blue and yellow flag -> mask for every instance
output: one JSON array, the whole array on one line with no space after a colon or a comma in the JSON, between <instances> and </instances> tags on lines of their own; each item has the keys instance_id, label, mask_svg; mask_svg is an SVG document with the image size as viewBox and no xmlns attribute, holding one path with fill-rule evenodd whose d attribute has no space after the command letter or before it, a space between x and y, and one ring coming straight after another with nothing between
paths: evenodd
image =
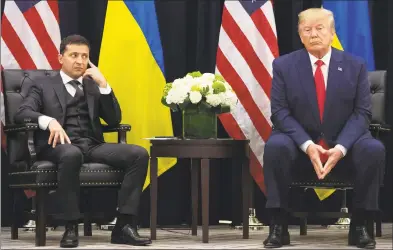
<instances>
[{"instance_id":1,"label":"blue and yellow flag","mask_svg":"<svg viewBox=\"0 0 393 250\"><path fill-rule=\"evenodd\" d=\"M108 1L98 66L105 76L117 97L122 110L122 123L131 124L133 129L127 134L127 143L143 146L150 152L150 142L143 138L158 136L173 136L172 124L170 110L161 103L162 92L165 85L163 55L156 14L154 1ZM158 159L158 175L162 174L176 163L176 159L170 158ZM106 134L105 139L109 142L117 141L116 134ZM144 185L144 189L150 184L149 171Z\"/></svg>"},{"instance_id":2,"label":"blue and yellow flag","mask_svg":"<svg viewBox=\"0 0 393 250\"><path fill-rule=\"evenodd\" d=\"M337 38L333 44L333 47L347 51L352 54L361 57L366 61L368 70L371 71L375 70L374 54L373 50L371 28L368 1L366 0L351 1L345 0L336 0L332 1L323 1L323 8L327 9L333 12L335 20L336 34Z\"/></svg>"},{"instance_id":3,"label":"blue and yellow flag","mask_svg":"<svg viewBox=\"0 0 393 250\"><path fill-rule=\"evenodd\" d=\"M332 11L334 16L335 22L336 35L335 35L331 46L340 50L344 50L354 55L361 57L366 61L368 70L370 71L375 70L374 54L373 50L371 28L369 14L368 0L351 1L349 0L337 0L331 1L323 1L323 8ZM330 196L336 189L314 189L320 200L323 200Z\"/></svg>"}]
</instances>

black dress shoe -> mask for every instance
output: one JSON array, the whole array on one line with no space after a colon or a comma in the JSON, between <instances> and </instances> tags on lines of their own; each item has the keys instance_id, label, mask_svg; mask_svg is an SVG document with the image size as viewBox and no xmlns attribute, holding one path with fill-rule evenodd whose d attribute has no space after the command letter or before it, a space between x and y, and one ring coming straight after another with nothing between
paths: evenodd
<instances>
[{"instance_id":1,"label":"black dress shoe","mask_svg":"<svg viewBox=\"0 0 393 250\"><path fill-rule=\"evenodd\" d=\"M67 225L64 233L62 238L60 242L60 247L65 248L73 248L78 247L79 243L77 227L77 225Z\"/></svg>"},{"instance_id":2,"label":"black dress shoe","mask_svg":"<svg viewBox=\"0 0 393 250\"><path fill-rule=\"evenodd\" d=\"M150 239L146 237L141 237L138 232L136 228L133 228L128 224L121 228L120 227L116 225L112 231L111 239L111 243L114 244L124 244L137 246L141 246L148 245L152 243Z\"/></svg>"},{"instance_id":3,"label":"black dress shoe","mask_svg":"<svg viewBox=\"0 0 393 250\"><path fill-rule=\"evenodd\" d=\"M357 226L356 225L355 230L351 230L349 231L348 242L349 245L355 245L359 248L370 249L375 249L376 245L376 243L374 239L369 235L365 226Z\"/></svg>"},{"instance_id":4,"label":"black dress shoe","mask_svg":"<svg viewBox=\"0 0 393 250\"><path fill-rule=\"evenodd\" d=\"M290 237L289 233L287 229L283 229L283 225L272 225L269 230L269 235L266 240L265 239L263 243L266 249L267 248L279 248L283 246L284 245L289 245L290 243Z\"/></svg>"}]
</instances>

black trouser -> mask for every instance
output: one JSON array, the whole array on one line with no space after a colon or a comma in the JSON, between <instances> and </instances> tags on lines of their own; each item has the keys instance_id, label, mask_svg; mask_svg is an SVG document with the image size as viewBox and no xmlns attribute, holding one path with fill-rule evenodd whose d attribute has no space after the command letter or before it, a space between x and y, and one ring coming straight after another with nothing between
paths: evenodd
<instances>
[{"instance_id":1,"label":"black trouser","mask_svg":"<svg viewBox=\"0 0 393 250\"><path fill-rule=\"evenodd\" d=\"M147 151L142 147L135 145L124 144L104 143L99 144L88 138L81 138L83 139L73 140L71 144L59 144L54 148L50 147L39 153L39 160L48 160L54 162L58 167L58 187L56 191L57 204L56 209L64 220L75 220L80 218L79 203L79 192L80 194L79 177L80 169L82 164L90 162L107 164L115 168L124 169L125 174L123 182L118 194L118 204L119 212L123 214L137 215L141 193L146 178L149 156Z\"/></svg>"}]
</instances>

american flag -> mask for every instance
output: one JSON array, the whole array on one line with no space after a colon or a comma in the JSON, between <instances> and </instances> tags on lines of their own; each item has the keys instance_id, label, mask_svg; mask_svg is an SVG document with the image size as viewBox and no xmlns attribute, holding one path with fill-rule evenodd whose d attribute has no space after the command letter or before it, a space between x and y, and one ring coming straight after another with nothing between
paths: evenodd
<instances>
[{"instance_id":1,"label":"american flag","mask_svg":"<svg viewBox=\"0 0 393 250\"><path fill-rule=\"evenodd\" d=\"M60 65L57 58L59 53L59 47L61 40L58 4L57 0L44 1L34 0L17 0L13 1L5 0L4 12L2 16L1 33L1 69L60 69ZM3 92L1 87L1 118L2 126L5 122L3 97ZM2 147L6 148L5 141L2 140ZM4 135L2 128L2 136Z\"/></svg>"},{"instance_id":2,"label":"american flag","mask_svg":"<svg viewBox=\"0 0 393 250\"><path fill-rule=\"evenodd\" d=\"M251 173L255 181L264 193L263 160L264 146L272 130L270 102L270 95L272 75L272 62L279 55L275 22L272 1L266 0L243 0L237 1L227 0L224 4L216 61L216 73L221 75L232 87L239 99L237 108L229 113L218 116L230 136L235 139L249 139L251 148L250 163Z\"/></svg>"}]
</instances>

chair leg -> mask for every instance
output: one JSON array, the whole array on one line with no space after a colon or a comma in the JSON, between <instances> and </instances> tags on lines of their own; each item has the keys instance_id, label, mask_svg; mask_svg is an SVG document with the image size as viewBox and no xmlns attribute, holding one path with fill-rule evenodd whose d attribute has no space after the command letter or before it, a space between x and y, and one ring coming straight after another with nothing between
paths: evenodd
<instances>
[{"instance_id":1,"label":"chair leg","mask_svg":"<svg viewBox=\"0 0 393 250\"><path fill-rule=\"evenodd\" d=\"M46 244L46 224L45 203L46 197L48 194L48 190L43 188L38 188L36 191L36 224L35 241L35 245L38 246L45 246Z\"/></svg>"},{"instance_id":2,"label":"chair leg","mask_svg":"<svg viewBox=\"0 0 393 250\"><path fill-rule=\"evenodd\" d=\"M91 217L91 208L92 210L91 203L91 196L89 190L85 190L84 195L85 193L85 210L83 219L84 223L84 236L92 236L92 232Z\"/></svg>"},{"instance_id":3,"label":"chair leg","mask_svg":"<svg viewBox=\"0 0 393 250\"><path fill-rule=\"evenodd\" d=\"M348 240L348 245L350 245L351 246L356 244L355 235L355 226L351 220L349 227Z\"/></svg>"},{"instance_id":4,"label":"chair leg","mask_svg":"<svg viewBox=\"0 0 393 250\"><path fill-rule=\"evenodd\" d=\"M15 190L11 190L12 202L12 209L11 226L11 239L13 240L18 239L18 229L17 214L16 207L17 199L16 192Z\"/></svg>"},{"instance_id":5,"label":"chair leg","mask_svg":"<svg viewBox=\"0 0 393 250\"><path fill-rule=\"evenodd\" d=\"M300 219L300 235L307 235L307 217L303 217L301 218Z\"/></svg>"},{"instance_id":6,"label":"chair leg","mask_svg":"<svg viewBox=\"0 0 393 250\"><path fill-rule=\"evenodd\" d=\"M378 213L377 211L376 218L376 237L381 237L382 235L382 218L381 211L379 211Z\"/></svg>"},{"instance_id":7,"label":"chair leg","mask_svg":"<svg viewBox=\"0 0 393 250\"><path fill-rule=\"evenodd\" d=\"M85 218L88 216L90 217L89 212L87 213L85 213L84 222L84 236L92 236L92 226L91 222L89 218Z\"/></svg>"}]
</instances>

